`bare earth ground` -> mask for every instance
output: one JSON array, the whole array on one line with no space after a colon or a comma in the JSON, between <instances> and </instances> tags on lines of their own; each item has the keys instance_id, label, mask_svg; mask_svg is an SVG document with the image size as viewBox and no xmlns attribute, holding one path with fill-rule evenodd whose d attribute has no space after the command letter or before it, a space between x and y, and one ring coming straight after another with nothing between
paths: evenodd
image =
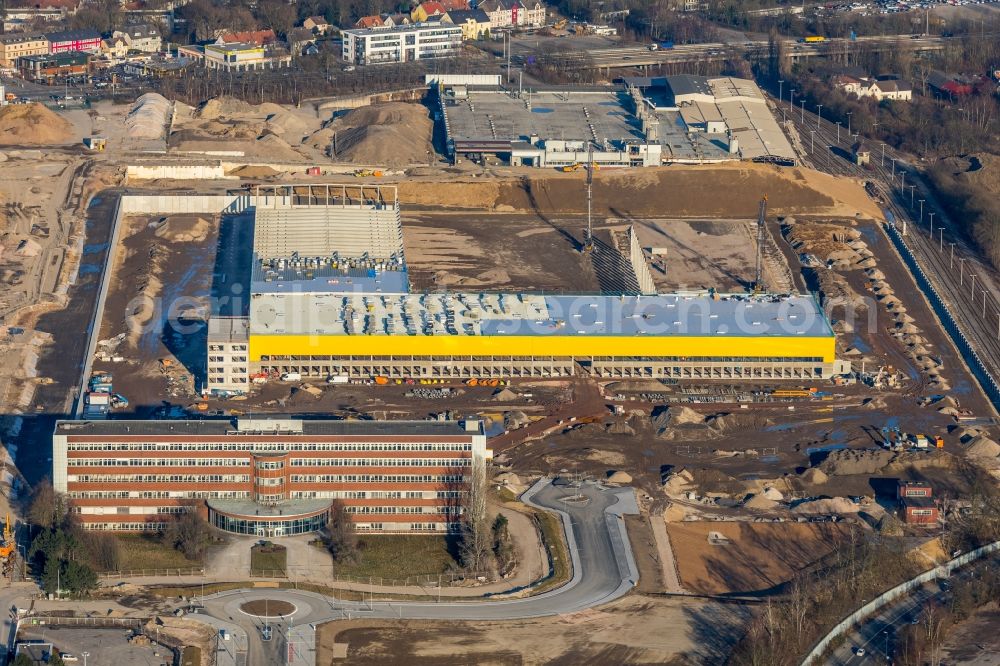
<instances>
[{"instance_id":1,"label":"bare earth ground","mask_svg":"<svg viewBox=\"0 0 1000 666\"><path fill-rule=\"evenodd\" d=\"M767 590L786 581L807 565L819 559L831 551L837 542L845 537L847 530L841 524L820 523L684 522L667 524L667 528L678 565L682 584L691 592L706 594L747 593ZM721 535L725 539L709 540L711 534Z\"/></svg>"},{"instance_id":2,"label":"bare earth ground","mask_svg":"<svg viewBox=\"0 0 1000 666\"><path fill-rule=\"evenodd\" d=\"M991 603L978 610L967 620L958 625L946 641L943 648L942 662L954 666L1000 666L1000 611L996 603Z\"/></svg>"},{"instance_id":3,"label":"bare earth ground","mask_svg":"<svg viewBox=\"0 0 1000 666\"><path fill-rule=\"evenodd\" d=\"M508 622L464 622L440 623L420 621L389 622L359 620L324 624L317 631L317 666L342 663L367 664L455 665L462 664L645 664L670 662L684 664L718 663L741 632L747 613L744 607L697 600L676 600L632 595L599 608L563 616ZM334 643L347 643L347 660L332 658Z\"/></svg>"}]
</instances>

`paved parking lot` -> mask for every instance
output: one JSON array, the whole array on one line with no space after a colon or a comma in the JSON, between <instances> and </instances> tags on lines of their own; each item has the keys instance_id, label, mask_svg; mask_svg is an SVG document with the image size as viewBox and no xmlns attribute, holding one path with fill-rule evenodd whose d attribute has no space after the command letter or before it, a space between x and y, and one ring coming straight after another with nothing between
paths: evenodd
<instances>
[{"instance_id":1,"label":"paved parking lot","mask_svg":"<svg viewBox=\"0 0 1000 666\"><path fill-rule=\"evenodd\" d=\"M107 665L120 666L166 666L173 663L173 653L167 648L159 646L146 646L130 645L127 640L128 630L121 628L101 628L87 627L61 628L41 626L42 627L25 627L19 633L19 639L41 639L52 643L56 651L72 653L80 660L74 664L83 664L82 652L89 652L87 660L89 666Z\"/></svg>"}]
</instances>

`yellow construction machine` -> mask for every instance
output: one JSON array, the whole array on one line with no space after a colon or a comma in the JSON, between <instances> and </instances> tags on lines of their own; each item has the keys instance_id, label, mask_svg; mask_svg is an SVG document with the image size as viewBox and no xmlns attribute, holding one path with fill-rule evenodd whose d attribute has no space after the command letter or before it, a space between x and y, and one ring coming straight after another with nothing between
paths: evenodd
<instances>
[{"instance_id":1,"label":"yellow construction machine","mask_svg":"<svg viewBox=\"0 0 1000 666\"><path fill-rule=\"evenodd\" d=\"M17 545L12 523L8 512L6 516L4 529L2 534L3 542L0 546L0 566L2 566L3 576L9 577L15 563Z\"/></svg>"}]
</instances>

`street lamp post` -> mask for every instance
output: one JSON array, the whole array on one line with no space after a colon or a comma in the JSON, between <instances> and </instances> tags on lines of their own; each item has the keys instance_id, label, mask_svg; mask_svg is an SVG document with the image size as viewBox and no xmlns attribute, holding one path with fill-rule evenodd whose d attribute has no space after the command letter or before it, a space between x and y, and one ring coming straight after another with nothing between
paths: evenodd
<instances>
[{"instance_id":1,"label":"street lamp post","mask_svg":"<svg viewBox=\"0 0 1000 666\"><path fill-rule=\"evenodd\" d=\"M921 199L922 200L918 200L920 213L919 222L920 225L922 225L923 213L923 205L925 200Z\"/></svg>"},{"instance_id":2,"label":"street lamp post","mask_svg":"<svg viewBox=\"0 0 1000 666\"><path fill-rule=\"evenodd\" d=\"M901 194L905 193L905 172L901 172Z\"/></svg>"},{"instance_id":3,"label":"street lamp post","mask_svg":"<svg viewBox=\"0 0 1000 666\"><path fill-rule=\"evenodd\" d=\"M955 242L949 242L950 250L949 270L953 269L954 253Z\"/></svg>"},{"instance_id":4,"label":"street lamp post","mask_svg":"<svg viewBox=\"0 0 1000 666\"><path fill-rule=\"evenodd\" d=\"M87 660L90 655L89 651L84 651L80 653L84 660L84 666L87 666Z\"/></svg>"},{"instance_id":5,"label":"street lamp post","mask_svg":"<svg viewBox=\"0 0 1000 666\"><path fill-rule=\"evenodd\" d=\"M891 160L891 177L894 182L895 172L895 167L896 159L894 158L890 158Z\"/></svg>"},{"instance_id":6,"label":"street lamp post","mask_svg":"<svg viewBox=\"0 0 1000 666\"><path fill-rule=\"evenodd\" d=\"M965 258L960 257L960 287L964 285L964 266Z\"/></svg>"},{"instance_id":7,"label":"street lamp post","mask_svg":"<svg viewBox=\"0 0 1000 666\"><path fill-rule=\"evenodd\" d=\"M821 126L821 111L823 107L823 105L818 105L817 114L817 130L819 130Z\"/></svg>"},{"instance_id":8,"label":"street lamp post","mask_svg":"<svg viewBox=\"0 0 1000 666\"><path fill-rule=\"evenodd\" d=\"M803 99L801 101L801 121L804 125L804 109L806 101L807 100Z\"/></svg>"},{"instance_id":9,"label":"street lamp post","mask_svg":"<svg viewBox=\"0 0 1000 666\"><path fill-rule=\"evenodd\" d=\"M929 212L930 224L930 235L932 239L933 231L934 227L933 226L933 218L935 213L933 212Z\"/></svg>"},{"instance_id":10,"label":"street lamp post","mask_svg":"<svg viewBox=\"0 0 1000 666\"><path fill-rule=\"evenodd\" d=\"M853 112L847 112L846 114L848 121L848 134L852 133L851 132L851 117Z\"/></svg>"},{"instance_id":11,"label":"street lamp post","mask_svg":"<svg viewBox=\"0 0 1000 666\"><path fill-rule=\"evenodd\" d=\"M880 166L884 168L885 149L885 145L884 142L881 146L881 159Z\"/></svg>"},{"instance_id":12,"label":"street lamp post","mask_svg":"<svg viewBox=\"0 0 1000 666\"><path fill-rule=\"evenodd\" d=\"M836 121L837 129L837 142L839 145L840 141L840 133L841 125L842 125L841 121Z\"/></svg>"},{"instance_id":13,"label":"street lamp post","mask_svg":"<svg viewBox=\"0 0 1000 666\"><path fill-rule=\"evenodd\" d=\"M909 187L911 191L911 200L910 209L912 210L914 203L914 199L915 185L910 185Z\"/></svg>"},{"instance_id":14,"label":"street lamp post","mask_svg":"<svg viewBox=\"0 0 1000 666\"><path fill-rule=\"evenodd\" d=\"M817 130L810 130L810 154L814 154L814 141L815 131Z\"/></svg>"},{"instance_id":15,"label":"street lamp post","mask_svg":"<svg viewBox=\"0 0 1000 666\"><path fill-rule=\"evenodd\" d=\"M783 96L783 85L784 81L783 80L779 80L779 104L782 100Z\"/></svg>"},{"instance_id":16,"label":"street lamp post","mask_svg":"<svg viewBox=\"0 0 1000 666\"><path fill-rule=\"evenodd\" d=\"M939 251L943 252L943 227L939 227Z\"/></svg>"}]
</instances>

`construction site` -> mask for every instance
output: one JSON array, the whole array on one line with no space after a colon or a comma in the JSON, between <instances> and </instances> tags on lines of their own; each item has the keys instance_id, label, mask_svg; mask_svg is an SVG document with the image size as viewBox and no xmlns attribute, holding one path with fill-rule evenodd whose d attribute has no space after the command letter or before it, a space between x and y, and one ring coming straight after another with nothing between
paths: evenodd
<instances>
[{"instance_id":1,"label":"construction site","mask_svg":"<svg viewBox=\"0 0 1000 666\"><path fill-rule=\"evenodd\" d=\"M493 157L442 164L441 127L435 137L434 106L393 101L333 110L319 102L297 109L217 100L189 108L148 98L142 105L65 115L72 123L10 121L37 144L11 145L2 188L5 222L4 415L7 485L31 484L51 471L51 435L55 418L192 420L280 414L335 419L483 419L502 495L517 495L541 475L635 487L643 515L626 518L640 577L638 594L595 611L504 627L541 655L667 661L680 650L716 661L719 655L680 630L639 644L630 627L651 616L684 628L698 612L718 617L719 606L640 595L687 592L696 595L765 594L860 530L933 543L933 529L904 522L895 496L897 480L930 483L937 494L961 498L975 483L966 464L1000 475L996 415L886 234L882 209L858 181L780 164L787 157L761 128L777 159L733 158L732 139L748 150L753 140L716 124L725 107L766 103L723 100L722 84L636 81L625 91L532 94L532 101L472 89L447 109L452 138L501 138L512 149L568 148L564 158L529 163ZM390 637L384 625L358 619L321 631L320 642L368 646L373 660L406 644L413 655L509 656L481 624L414 623ZM644 140L632 90L663 130L686 123L646 169L617 169ZM109 140L99 157L74 144L97 131ZM738 635L746 618L728 605L724 630ZM513 130L515 117L540 136L535 145ZM601 109L592 134L571 135Z\"/></svg>"}]
</instances>

